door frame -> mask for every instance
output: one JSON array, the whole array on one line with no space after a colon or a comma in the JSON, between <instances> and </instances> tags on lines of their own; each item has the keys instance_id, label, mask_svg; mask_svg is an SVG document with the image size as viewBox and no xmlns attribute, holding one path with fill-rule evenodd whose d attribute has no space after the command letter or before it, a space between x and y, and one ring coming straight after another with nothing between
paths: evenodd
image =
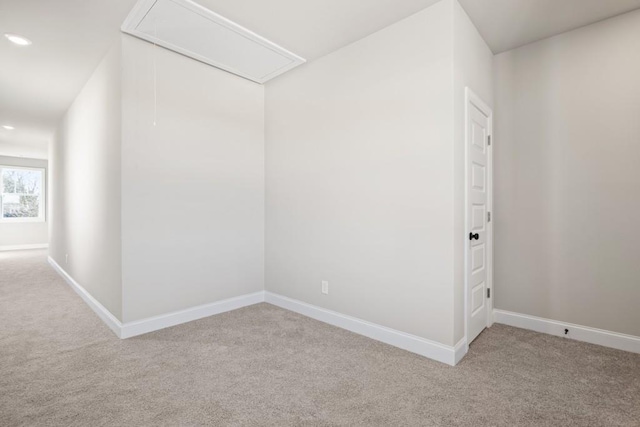
<instances>
[{"instance_id":1,"label":"door frame","mask_svg":"<svg viewBox=\"0 0 640 427\"><path fill-rule=\"evenodd\" d=\"M495 141L493 137L493 110L467 86L465 89L464 150L464 231L463 235L464 243L464 330L466 352L469 348L468 332L470 315L469 310L469 263L470 247L468 241L468 234L470 229L469 204L469 146L470 132L469 120L470 116L469 107L472 104L488 117L488 137L492 141L487 147L487 184L488 188L487 195L487 211L491 213L491 221L487 222L487 251L486 255L487 275L486 280L490 295L487 304L487 312L486 327L493 326L493 313L495 293L493 288L493 257L494 247L493 225L495 217L493 207L493 149Z\"/></svg>"}]
</instances>

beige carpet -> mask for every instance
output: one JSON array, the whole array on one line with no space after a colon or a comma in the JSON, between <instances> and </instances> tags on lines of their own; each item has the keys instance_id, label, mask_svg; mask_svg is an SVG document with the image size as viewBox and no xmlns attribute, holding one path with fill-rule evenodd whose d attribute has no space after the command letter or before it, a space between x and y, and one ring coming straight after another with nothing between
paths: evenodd
<instances>
[{"instance_id":1,"label":"beige carpet","mask_svg":"<svg viewBox=\"0 0 640 427\"><path fill-rule=\"evenodd\" d=\"M498 325L486 331L474 342L467 357L455 369L266 304L254 306L128 340L118 340L48 265L43 251L0 253L0 426L330 426L640 426L640 355L632 354Z\"/></svg>"}]
</instances>

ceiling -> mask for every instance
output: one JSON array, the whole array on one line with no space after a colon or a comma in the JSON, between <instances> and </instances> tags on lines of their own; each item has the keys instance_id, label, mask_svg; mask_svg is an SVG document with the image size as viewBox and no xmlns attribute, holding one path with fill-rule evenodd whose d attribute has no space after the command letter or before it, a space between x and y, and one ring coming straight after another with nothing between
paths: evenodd
<instances>
[{"instance_id":1,"label":"ceiling","mask_svg":"<svg viewBox=\"0 0 640 427\"><path fill-rule=\"evenodd\" d=\"M34 45L27 47L14 46L2 37L0 44L0 125L8 124L17 128L11 132L0 127L0 154L46 157L47 146L57 124L110 46L116 40L121 24L137 0L0 0L0 33L11 32L30 38ZM433 4L439 0L195 0L200 4L311 61L377 31ZM640 0L459 0L493 51L497 53L635 9L640 7Z\"/></svg>"},{"instance_id":2,"label":"ceiling","mask_svg":"<svg viewBox=\"0 0 640 427\"><path fill-rule=\"evenodd\" d=\"M47 153L47 145L55 130L56 126L118 34L121 24L137 0L0 0L0 33L10 32L22 35L32 40L34 45L27 47L15 46L2 37L0 44L0 124L10 124L16 128L11 132L0 127L0 154L45 157ZM197 2L310 60L317 58L389 25L439 1L437 0L198 0Z\"/></svg>"},{"instance_id":3,"label":"ceiling","mask_svg":"<svg viewBox=\"0 0 640 427\"><path fill-rule=\"evenodd\" d=\"M195 0L200 4L299 55L311 61L358 40L438 2L438 0L232 0Z\"/></svg>"},{"instance_id":4,"label":"ceiling","mask_svg":"<svg viewBox=\"0 0 640 427\"><path fill-rule=\"evenodd\" d=\"M45 157L47 153L47 145L57 124L110 46L118 36L120 25L134 4L136 0L0 0L0 86L0 125L12 125L16 130L8 131L0 127L0 154ZM30 39L34 43L27 47L16 46L1 36L7 32L19 34Z\"/></svg>"},{"instance_id":5,"label":"ceiling","mask_svg":"<svg viewBox=\"0 0 640 427\"><path fill-rule=\"evenodd\" d=\"M640 0L458 0L472 20L491 49L496 54L536 41L612 17L635 9L640 8Z\"/></svg>"}]
</instances>

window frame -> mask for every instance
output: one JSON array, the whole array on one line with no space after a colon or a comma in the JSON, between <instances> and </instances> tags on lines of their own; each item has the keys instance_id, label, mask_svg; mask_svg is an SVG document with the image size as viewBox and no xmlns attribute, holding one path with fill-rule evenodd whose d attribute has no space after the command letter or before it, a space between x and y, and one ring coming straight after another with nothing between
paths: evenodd
<instances>
[{"instance_id":1,"label":"window frame","mask_svg":"<svg viewBox=\"0 0 640 427\"><path fill-rule=\"evenodd\" d=\"M46 196L47 192L46 169L41 167L17 166L2 164L0 164L0 223L42 223L46 222L46 202L47 204ZM41 172L41 189L39 209L39 213L38 217L12 217L4 218L3 207L4 183L2 177L4 169L35 171Z\"/></svg>"}]
</instances>

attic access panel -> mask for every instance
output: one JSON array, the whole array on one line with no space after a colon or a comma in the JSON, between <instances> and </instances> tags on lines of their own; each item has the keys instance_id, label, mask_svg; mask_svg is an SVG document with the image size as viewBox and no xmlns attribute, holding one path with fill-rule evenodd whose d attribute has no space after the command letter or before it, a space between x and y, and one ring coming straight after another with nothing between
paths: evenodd
<instances>
[{"instance_id":1,"label":"attic access panel","mask_svg":"<svg viewBox=\"0 0 640 427\"><path fill-rule=\"evenodd\" d=\"M131 11L120 29L124 32L205 63L261 84L305 62L302 58L233 22L190 0L140 0Z\"/></svg>"}]
</instances>

